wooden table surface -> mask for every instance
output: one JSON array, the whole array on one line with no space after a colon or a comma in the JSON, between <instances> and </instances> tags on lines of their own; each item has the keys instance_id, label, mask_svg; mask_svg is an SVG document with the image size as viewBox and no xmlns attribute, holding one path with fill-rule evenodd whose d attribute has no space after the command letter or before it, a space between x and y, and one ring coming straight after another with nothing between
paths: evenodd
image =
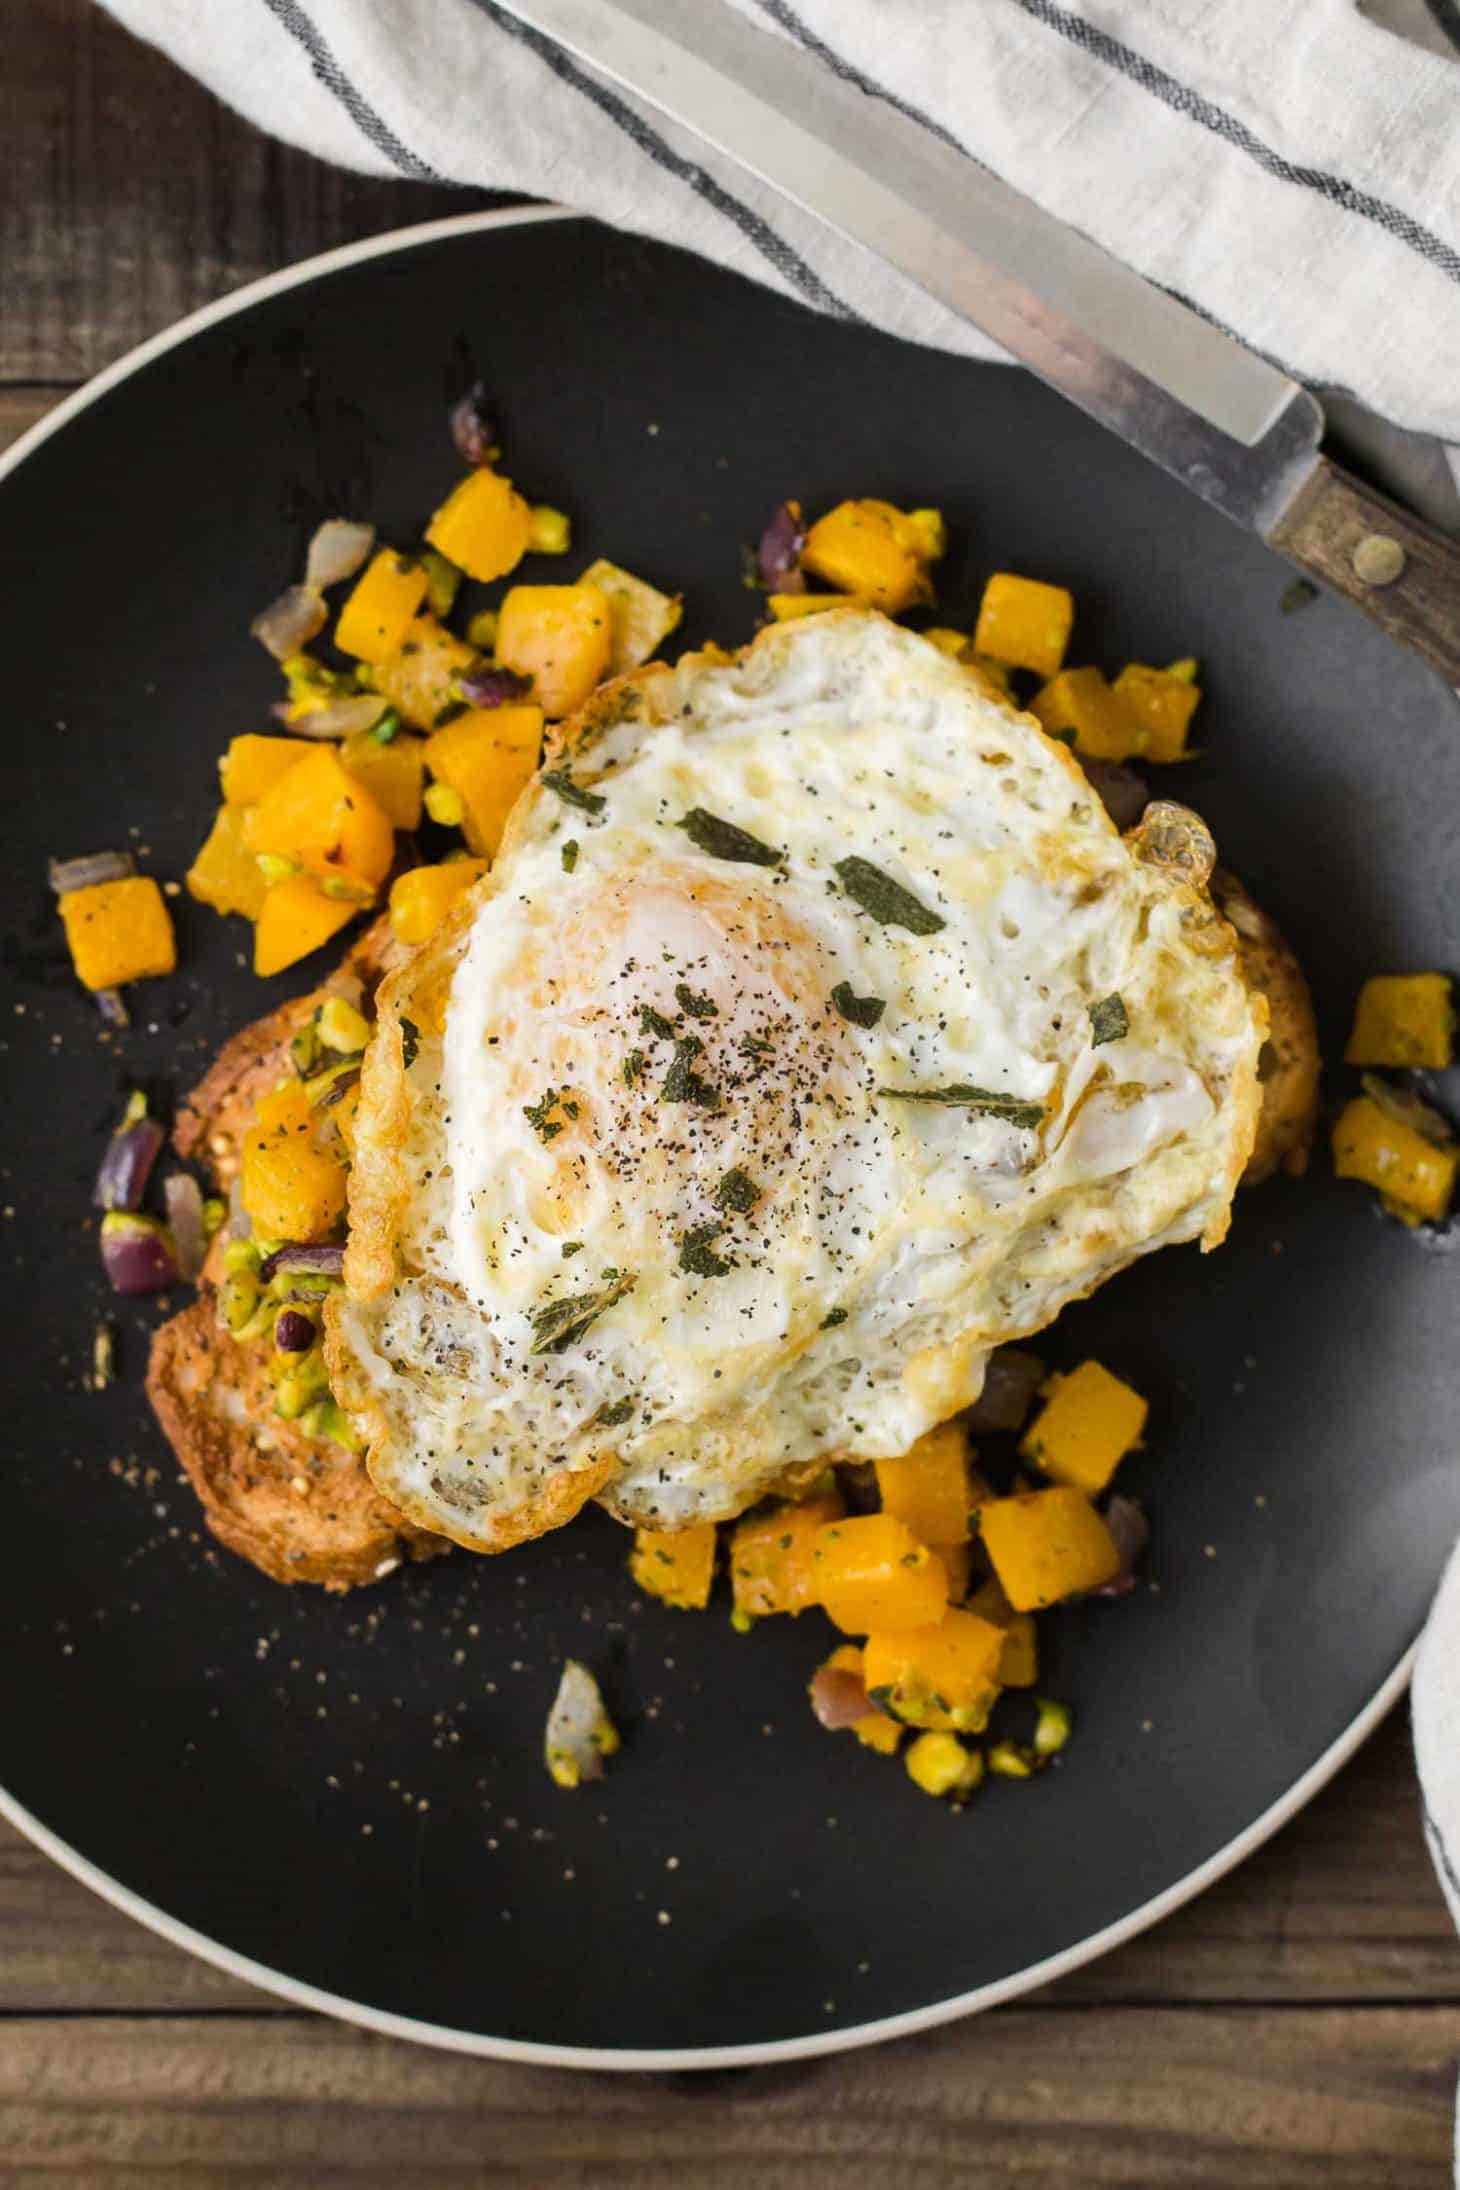
<instances>
[{"instance_id":1,"label":"wooden table surface","mask_svg":"<svg viewBox=\"0 0 1460 2190\"><path fill-rule=\"evenodd\" d=\"M1092 2185L1399 2190L1447 2183L1460 2030L1460 1952L1423 1850L1404 1714L1398 1714L1309 1810L1236 1874L1154 1932L1031 2000L922 2038L803 2066L725 2076L609 2079L435 2055L285 2009L168 1946L88 1894L7 1829L0 1829L0 2185L243 2185L281 2190L377 2185L406 2190L501 2182L552 2190L631 2184L687 2190L881 2190ZM149 332L255 276L346 240L481 203L469 194L343 175L261 138L82 0L14 0L0 53L0 134L9 175L0 199L0 443Z\"/></svg>"}]
</instances>

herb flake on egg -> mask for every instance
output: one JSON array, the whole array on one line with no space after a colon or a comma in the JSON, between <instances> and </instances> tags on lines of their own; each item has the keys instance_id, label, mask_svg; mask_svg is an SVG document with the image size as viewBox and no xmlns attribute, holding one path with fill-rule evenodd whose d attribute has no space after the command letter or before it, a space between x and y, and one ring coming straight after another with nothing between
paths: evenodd
<instances>
[{"instance_id":1,"label":"herb flake on egg","mask_svg":"<svg viewBox=\"0 0 1460 2190\"><path fill-rule=\"evenodd\" d=\"M857 996L849 983L844 981L837 984L831 991L831 1003L840 1016L849 1023L865 1028L874 1027L885 1013L886 1000L873 996Z\"/></svg>"},{"instance_id":2,"label":"herb flake on egg","mask_svg":"<svg viewBox=\"0 0 1460 2190\"><path fill-rule=\"evenodd\" d=\"M703 1051L703 1042L696 1036L685 1036L676 1040L674 1057L660 1092L660 1101L672 1103L690 1103L705 1109L714 1110L720 1107L720 1092L703 1079L694 1069L694 1061Z\"/></svg>"},{"instance_id":3,"label":"herb flake on egg","mask_svg":"<svg viewBox=\"0 0 1460 2190\"><path fill-rule=\"evenodd\" d=\"M747 1213L760 1197L760 1190L744 1169L735 1167L725 1173L717 1186L715 1199L718 1206L740 1213Z\"/></svg>"},{"instance_id":4,"label":"herb flake on egg","mask_svg":"<svg viewBox=\"0 0 1460 2190\"><path fill-rule=\"evenodd\" d=\"M531 1311L530 1318L534 1334L530 1352L535 1355L562 1353L584 1337L594 1321L631 1289L633 1281L630 1277L621 1277L597 1290L544 1303Z\"/></svg>"},{"instance_id":5,"label":"herb flake on egg","mask_svg":"<svg viewBox=\"0 0 1460 2190\"><path fill-rule=\"evenodd\" d=\"M699 806L689 809L680 825L697 848L708 856L732 862L770 866L779 865L784 854L747 831Z\"/></svg>"},{"instance_id":6,"label":"herb flake on egg","mask_svg":"<svg viewBox=\"0 0 1460 2190\"><path fill-rule=\"evenodd\" d=\"M901 927L916 935L927 936L940 931L946 924L943 918L922 903L916 895L864 858L854 855L835 862L835 871L847 894L880 925Z\"/></svg>"},{"instance_id":7,"label":"herb flake on egg","mask_svg":"<svg viewBox=\"0 0 1460 2190\"><path fill-rule=\"evenodd\" d=\"M577 784L565 771L542 771L539 781L565 802L591 815L599 815L604 809L607 802L604 796L587 790Z\"/></svg>"},{"instance_id":8,"label":"herb flake on egg","mask_svg":"<svg viewBox=\"0 0 1460 2190\"><path fill-rule=\"evenodd\" d=\"M879 1087L877 1092L880 1097L905 1101L963 1108L980 1115L989 1116L1023 1129L1035 1130L1042 1122L1046 1113L1042 1104L1018 1098L1003 1092L984 1089L967 1083L953 1083L944 1087L926 1089Z\"/></svg>"},{"instance_id":9,"label":"herb flake on egg","mask_svg":"<svg viewBox=\"0 0 1460 2190\"><path fill-rule=\"evenodd\" d=\"M1123 999L1117 992L1093 1003L1088 1007L1091 1024L1091 1047L1097 1047L1109 1042L1123 1039L1129 1032L1129 1015Z\"/></svg>"},{"instance_id":10,"label":"herb flake on egg","mask_svg":"<svg viewBox=\"0 0 1460 2190\"><path fill-rule=\"evenodd\" d=\"M730 1273L733 1265L714 1253L712 1244L724 1227L713 1224L703 1224L690 1229L682 1238L679 1257L679 1268L690 1274L707 1278L716 1278Z\"/></svg>"}]
</instances>

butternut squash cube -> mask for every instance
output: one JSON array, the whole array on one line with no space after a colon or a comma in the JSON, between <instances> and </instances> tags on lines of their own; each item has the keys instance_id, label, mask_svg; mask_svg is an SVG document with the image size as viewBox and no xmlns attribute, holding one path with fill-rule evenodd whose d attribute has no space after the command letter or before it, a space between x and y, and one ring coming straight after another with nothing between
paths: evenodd
<instances>
[{"instance_id":1,"label":"butternut squash cube","mask_svg":"<svg viewBox=\"0 0 1460 2190\"><path fill-rule=\"evenodd\" d=\"M796 594L773 593L768 596L767 603L771 618L775 622L793 621L831 610L857 608L870 608L878 605L869 593L806 593Z\"/></svg>"},{"instance_id":2,"label":"butternut squash cube","mask_svg":"<svg viewBox=\"0 0 1460 2190\"><path fill-rule=\"evenodd\" d=\"M978 1509L982 1537L997 1578L1015 1611L1032 1611L1103 1586L1120 1570L1120 1554L1106 1524L1081 1491L1063 1486L991 1501Z\"/></svg>"},{"instance_id":3,"label":"butternut squash cube","mask_svg":"<svg viewBox=\"0 0 1460 2190\"><path fill-rule=\"evenodd\" d=\"M418 563L386 548L374 554L342 607L335 630L335 644L341 651L373 664L383 662L398 651L428 591L428 572Z\"/></svg>"},{"instance_id":4,"label":"butternut squash cube","mask_svg":"<svg viewBox=\"0 0 1460 2190\"><path fill-rule=\"evenodd\" d=\"M967 1596L972 1574L972 1544L966 1540L948 1544L933 1543L929 1547L943 1563L947 1577L948 1597L950 1604L961 1604Z\"/></svg>"},{"instance_id":5,"label":"butternut squash cube","mask_svg":"<svg viewBox=\"0 0 1460 2190\"><path fill-rule=\"evenodd\" d=\"M583 571L580 583L596 586L608 602L611 622L611 640L608 673L613 676L625 674L649 660L656 653L664 640L679 624L682 616L681 596L665 594L606 559L598 559Z\"/></svg>"},{"instance_id":6,"label":"butternut squash cube","mask_svg":"<svg viewBox=\"0 0 1460 2190\"><path fill-rule=\"evenodd\" d=\"M1050 737L1073 738L1074 750L1087 757L1113 761L1125 760L1142 751L1145 733L1138 721L1098 668L1060 670L1030 701L1030 710Z\"/></svg>"},{"instance_id":7,"label":"butternut squash cube","mask_svg":"<svg viewBox=\"0 0 1460 2190\"><path fill-rule=\"evenodd\" d=\"M318 1143L319 1118L301 1082L293 1081L262 1098L243 1140L240 1176L240 1198L258 1233L291 1242L310 1242L325 1238L343 1218L346 1200L346 1171L332 1153Z\"/></svg>"},{"instance_id":8,"label":"butternut squash cube","mask_svg":"<svg viewBox=\"0 0 1460 2190\"><path fill-rule=\"evenodd\" d=\"M369 731L350 736L341 743L340 758L347 772L369 792L389 820L393 830L413 832L420 824L425 764L423 739L400 732L383 744Z\"/></svg>"},{"instance_id":9,"label":"butternut squash cube","mask_svg":"<svg viewBox=\"0 0 1460 2190\"><path fill-rule=\"evenodd\" d=\"M532 678L535 698L550 719L560 719L576 711L608 670L613 638L613 625L607 597L596 585L583 582L566 586L517 586L508 591L500 607L495 658L499 664Z\"/></svg>"},{"instance_id":10,"label":"butternut squash cube","mask_svg":"<svg viewBox=\"0 0 1460 2190\"><path fill-rule=\"evenodd\" d=\"M1437 1144L1363 1094L1348 1103L1333 1128L1332 1145L1335 1173L1339 1178L1356 1178L1377 1189L1401 1216L1408 1215L1410 1222L1441 1221L1450 1207L1460 1160L1460 1146Z\"/></svg>"},{"instance_id":11,"label":"butternut squash cube","mask_svg":"<svg viewBox=\"0 0 1460 2190\"><path fill-rule=\"evenodd\" d=\"M471 709L434 733L426 744L425 759L432 776L459 795L464 809L462 824L469 848L477 857L491 858L497 851L508 814L537 767L542 735L542 710L536 706L504 706L487 709Z\"/></svg>"},{"instance_id":12,"label":"butternut squash cube","mask_svg":"<svg viewBox=\"0 0 1460 2190\"><path fill-rule=\"evenodd\" d=\"M714 1523L706 1523L678 1532L661 1532L641 1527L636 1530L629 1566L634 1579L641 1588L675 1609L701 1609L707 1604L712 1587L718 1535Z\"/></svg>"},{"instance_id":13,"label":"butternut squash cube","mask_svg":"<svg viewBox=\"0 0 1460 2190\"><path fill-rule=\"evenodd\" d=\"M813 1551L816 1594L834 1624L849 1634L922 1627L940 1618L948 1603L948 1576L941 1559L914 1538L903 1522L887 1512L830 1521L817 1531Z\"/></svg>"},{"instance_id":14,"label":"butternut squash cube","mask_svg":"<svg viewBox=\"0 0 1460 2190\"><path fill-rule=\"evenodd\" d=\"M1362 985L1352 1028L1345 1050L1345 1062L1356 1065L1448 1069L1454 1058L1454 1014L1449 977L1438 972L1372 977Z\"/></svg>"},{"instance_id":15,"label":"butternut squash cube","mask_svg":"<svg viewBox=\"0 0 1460 2190\"><path fill-rule=\"evenodd\" d=\"M812 1549L821 1526L838 1518L844 1510L840 1495L831 1494L798 1502L785 1501L736 1522L730 1536L730 1565L735 1619L742 1627L754 1619L774 1614L798 1615L817 1602Z\"/></svg>"},{"instance_id":16,"label":"butternut squash cube","mask_svg":"<svg viewBox=\"0 0 1460 2190\"><path fill-rule=\"evenodd\" d=\"M219 763L222 792L225 802L235 805L254 805L304 756L304 746L297 738L244 734L232 739Z\"/></svg>"},{"instance_id":17,"label":"butternut squash cube","mask_svg":"<svg viewBox=\"0 0 1460 2190\"><path fill-rule=\"evenodd\" d=\"M1193 677L1139 663L1126 664L1114 681L1112 690L1138 728L1142 741L1136 749L1152 762L1169 763L1187 758L1186 734L1202 695Z\"/></svg>"},{"instance_id":18,"label":"butternut squash cube","mask_svg":"<svg viewBox=\"0 0 1460 2190\"><path fill-rule=\"evenodd\" d=\"M454 860L415 868L398 877L392 886L387 909L392 929L400 943L416 947L432 935L458 900L489 869L487 860L474 858Z\"/></svg>"},{"instance_id":19,"label":"butternut squash cube","mask_svg":"<svg viewBox=\"0 0 1460 2190\"><path fill-rule=\"evenodd\" d=\"M1030 1613L1019 1613L1012 1616L1004 1632L1004 1642L998 1666L998 1678L1001 1688L1027 1688L1035 1685L1038 1675L1038 1650L1036 1622Z\"/></svg>"},{"instance_id":20,"label":"butternut squash cube","mask_svg":"<svg viewBox=\"0 0 1460 2190\"><path fill-rule=\"evenodd\" d=\"M843 501L811 525L801 556L802 567L846 595L856 595L892 616L932 596L926 567L943 549L927 521L934 513L908 513L877 499Z\"/></svg>"},{"instance_id":21,"label":"butternut squash cube","mask_svg":"<svg viewBox=\"0 0 1460 2190\"><path fill-rule=\"evenodd\" d=\"M1069 590L1007 573L994 573L986 584L974 633L974 651L1010 666L1028 669L1048 680L1054 677L1062 664L1073 622L1074 604Z\"/></svg>"},{"instance_id":22,"label":"butternut squash cube","mask_svg":"<svg viewBox=\"0 0 1460 2190\"><path fill-rule=\"evenodd\" d=\"M898 1517L921 1543L939 1547L966 1541L971 1533L968 1449L962 1425L952 1420L922 1437L904 1455L876 1460L875 1467L882 1510Z\"/></svg>"},{"instance_id":23,"label":"butternut squash cube","mask_svg":"<svg viewBox=\"0 0 1460 2190\"><path fill-rule=\"evenodd\" d=\"M1023 1435L1019 1451L1057 1481L1096 1495L1107 1487L1123 1457L1139 1443L1148 1413L1147 1401L1098 1362L1091 1359L1066 1375L1050 1378L1045 1404Z\"/></svg>"},{"instance_id":24,"label":"butternut squash cube","mask_svg":"<svg viewBox=\"0 0 1460 2190\"><path fill-rule=\"evenodd\" d=\"M369 683L414 728L425 731L434 729L443 710L461 705L455 680L481 658L477 649L443 627L433 615L425 614L413 618L398 651L372 669Z\"/></svg>"},{"instance_id":25,"label":"butternut squash cube","mask_svg":"<svg viewBox=\"0 0 1460 2190\"><path fill-rule=\"evenodd\" d=\"M982 1730L999 1692L998 1667L1004 1644L1003 1631L970 1610L951 1608L936 1621L914 1629L896 1631L876 1630L869 1634L864 1649L864 1680L870 1697L906 1723L933 1730L970 1732Z\"/></svg>"},{"instance_id":26,"label":"butternut squash cube","mask_svg":"<svg viewBox=\"0 0 1460 2190\"><path fill-rule=\"evenodd\" d=\"M258 914L255 933L254 970L261 977L270 977L312 953L347 924L360 908L356 900L326 896L312 876L297 873L268 887Z\"/></svg>"},{"instance_id":27,"label":"butternut squash cube","mask_svg":"<svg viewBox=\"0 0 1460 2190\"><path fill-rule=\"evenodd\" d=\"M117 987L134 980L172 972L177 960L172 920L155 878L131 876L62 894L58 903L72 960L79 979L93 992Z\"/></svg>"},{"instance_id":28,"label":"butternut squash cube","mask_svg":"<svg viewBox=\"0 0 1460 2190\"><path fill-rule=\"evenodd\" d=\"M527 550L531 529L531 509L507 479L489 469L481 467L465 476L434 516L427 530L428 543L472 578L487 583L512 571Z\"/></svg>"},{"instance_id":29,"label":"butternut squash cube","mask_svg":"<svg viewBox=\"0 0 1460 2190\"><path fill-rule=\"evenodd\" d=\"M245 838L255 852L289 860L321 878L339 878L361 886L358 894L367 899L384 879L394 858L394 836L389 820L373 796L347 771L333 745L315 744L250 812Z\"/></svg>"},{"instance_id":30,"label":"butternut squash cube","mask_svg":"<svg viewBox=\"0 0 1460 2190\"><path fill-rule=\"evenodd\" d=\"M247 811L244 807L225 803L218 808L210 834L196 855L184 879L191 896L222 914L237 913L256 921L269 888L246 839Z\"/></svg>"}]
</instances>

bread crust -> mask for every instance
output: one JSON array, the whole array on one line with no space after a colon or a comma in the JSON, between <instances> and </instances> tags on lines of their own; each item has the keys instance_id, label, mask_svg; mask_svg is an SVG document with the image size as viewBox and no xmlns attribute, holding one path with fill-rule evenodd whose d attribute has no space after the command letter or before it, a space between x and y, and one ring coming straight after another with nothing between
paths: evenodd
<instances>
[{"instance_id":1,"label":"bread crust","mask_svg":"<svg viewBox=\"0 0 1460 2190\"><path fill-rule=\"evenodd\" d=\"M1321 1061L1311 996L1300 964L1279 928L1248 894L1238 877L1219 866L1211 878L1212 897L1237 936L1243 972L1250 988L1267 999L1269 1030L1258 1064L1260 1104L1255 1141L1240 1183L1259 1184L1280 1170L1297 1177L1306 1170L1317 1115Z\"/></svg>"},{"instance_id":2,"label":"bread crust","mask_svg":"<svg viewBox=\"0 0 1460 2190\"><path fill-rule=\"evenodd\" d=\"M216 1323L221 1257L215 1242L194 1303L160 1327L153 1337L146 1387L155 1415L201 1502L209 1529L220 1542L280 1583L311 1582L337 1592L370 1583L409 1559L431 1558L449 1548L442 1536L414 1527L374 1489L360 1456L330 1439L314 1438L276 1414L263 1343L241 1344ZM292 1000L233 1035L180 1109L172 1140L179 1156L202 1165L224 1189L238 1173L242 1142L258 1101L290 1069L288 1045L327 995L370 998L399 949L384 917L364 932L333 974L307 995Z\"/></svg>"},{"instance_id":3,"label":"bread crust","mask_svg":"<svg viewBox=\"0 0 1460 2190\"><path fill-rule=\"evenodd\" d=\"M427 1559L448 1548L440 1537L413 1527L377 1493L357 1455L332 1441L310 1437L275 1414L262 1346L242 1346L217 1325L214 1288L205 1282L197 1300L158 1328L153 1339L145 1389L157 1419L200 1500L209 1530L222 1544L280 1583L309 1582L336 1593L373 1582L409 1559Z\"/></svg>"}]
</instances>

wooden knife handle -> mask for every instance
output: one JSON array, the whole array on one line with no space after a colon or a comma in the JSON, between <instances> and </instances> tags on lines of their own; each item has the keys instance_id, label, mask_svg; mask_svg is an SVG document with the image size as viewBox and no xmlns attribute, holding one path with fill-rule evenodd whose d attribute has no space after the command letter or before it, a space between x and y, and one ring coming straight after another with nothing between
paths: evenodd
<instances>
[{"instance_id":1,"label":"wooden knife handle","mask_svg":"<svg viewBox=\"0 0 1460 2190\"><path fill-rule=\"evenodd\" d=\"M1311 478L1268 536L1271 544L1334 589L1355 602L1394 639L1424 655L1454 686L1460 686L1460 544L1421 522L1327 458L1321 458Z\"/></svg>"}]
</instances>

